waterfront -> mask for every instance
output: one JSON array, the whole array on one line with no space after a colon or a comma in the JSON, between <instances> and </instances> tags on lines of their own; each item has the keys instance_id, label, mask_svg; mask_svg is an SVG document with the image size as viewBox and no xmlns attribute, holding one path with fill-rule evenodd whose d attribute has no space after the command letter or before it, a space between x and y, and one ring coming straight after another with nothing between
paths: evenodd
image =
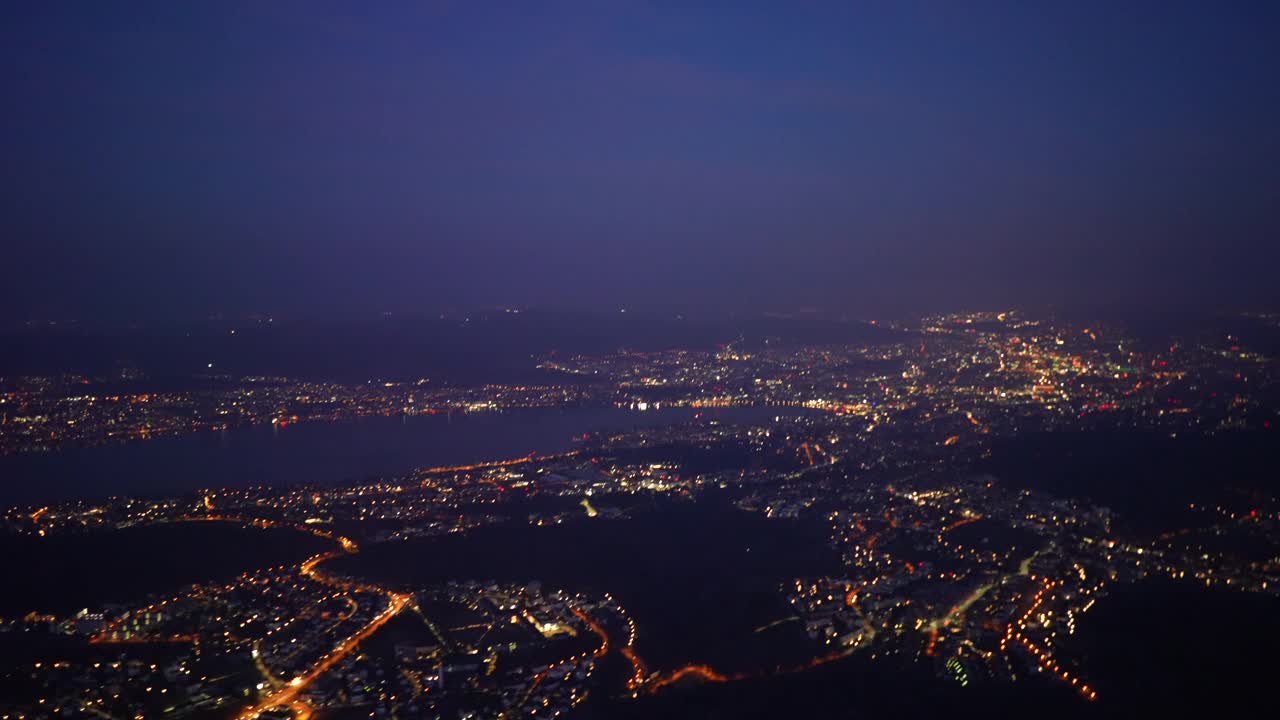
<instances>
[{"instance_id":1,"label":"waterfront","mask_svg":"<svg viewBox=\"0 0 1280 720\"><path fill-rule=\"evenodd\" d=\"M623 408L578 407L559 409L390 417L370 417L338 422L308 422L284 427L262 424L221 431L160 438L112 445L0 457L0 505L18 505L105 495L157 495L182 493L205 488L244 487L298 483L329 483L404 473L418 467L478 462L527 454L561 452L574 446L573 438L589 432L626 430L685 421L699 415L731 421L763 421L776 415L793 415L805 411L794 408L752 407L707 409L669 408L641 412Z\"/></svg>"}]
</instances>

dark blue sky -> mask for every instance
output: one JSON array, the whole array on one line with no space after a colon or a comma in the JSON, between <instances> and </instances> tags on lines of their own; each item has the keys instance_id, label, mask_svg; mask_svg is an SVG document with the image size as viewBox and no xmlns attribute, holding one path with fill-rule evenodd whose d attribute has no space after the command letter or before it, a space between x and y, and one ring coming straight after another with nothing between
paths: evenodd
<instances>
[{"instance_id":1,"label":"dark blue sky","mask_svg":"<svg viewBox=\"0 0 1280 720\"><path fill-rule=\"evenodd\" d=\"M164 317L258 310L297 314L500 304L767 309L817 305L865 315L901 310L1044 303L1233 306L1280 302L1274 274L1280 251L1280 2L726 2L699 6L662 2L469 2L211 2L6 4L0 26L2 213L6 271L0 297L7 317Z\"/></svg>"}]
</instances>

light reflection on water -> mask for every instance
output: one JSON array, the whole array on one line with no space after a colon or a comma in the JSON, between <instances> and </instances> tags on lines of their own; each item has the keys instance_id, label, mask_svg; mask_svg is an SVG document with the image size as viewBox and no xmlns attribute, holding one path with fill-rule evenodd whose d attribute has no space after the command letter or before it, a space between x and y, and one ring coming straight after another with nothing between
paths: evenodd
<instances>
[{"instance_id":1,"label":"light reflection on water","mask_svg":"<svg viewBox=\"0 0 1280 720\"><path fill-rule=\"evenodd\" d=\"M533 452L552 453L571 449L574 436L597 430L621 430L689 421L695 414L727 421L765 422L779 415L807 414L794 408L759 407L710 409L667 408L642 412L619 408L580 408L398 417L371 417L339 422L306 422L281 428L266 424L98 447L0 457L0 506L116 494L176 494L206 487L237 487L304 482L333 482L406 472L416 467L455 464L506 458Z\"/></svg>"}]
</instances>

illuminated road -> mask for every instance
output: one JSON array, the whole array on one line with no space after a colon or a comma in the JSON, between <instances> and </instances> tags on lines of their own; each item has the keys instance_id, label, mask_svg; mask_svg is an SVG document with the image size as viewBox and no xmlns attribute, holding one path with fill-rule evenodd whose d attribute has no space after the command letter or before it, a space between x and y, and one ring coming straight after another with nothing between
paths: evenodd
<instances>
[{"instance_id":1,"label":"illuminated road","mask_svg":"<svg viewBox=\"0 0 1280 720\"><path fill-rule=\"evenodd\" d=\"M1029 575L1031 563L1041 554L1042 550L1038 550L1019 563L1018 575L1023 576Z\"/></svg>"},{"instance_id":2,"label":"illuminated road","mask_svg":"<svg viewBox=\"0 0 1280 720\"><path fill-rule=\"evenodd\" d=\"M952 607L945 617L932 619L928 625L929 633L929 639L924 651L926 655L931 656L935 654L935 650L939 636L939 628L951 625L954 620L958 620L971 606L993 587L990 583L978 588L959 604Z\"/></svg>"},{"instance_id":3,"label":"illuminated road","mask_svg":"<svg viewBox=\"0 0 1280 720\"><path fill-rule=\"evenodd\" d=\"M705 681L720 683L746 676L727 676L706 665L694 664L685 666L656 679L648 686L647 691L653 693L664 687L675 683L688 677L696 677Z\"/></svg>"},{"instance_id":4,"label":"illuminated road","mask_svg":"<svg viewBox=\"0 0 1280 720\"><path fill-rule=\"evenodd\" d=\"M1007 626L1005 635L1000 644L1000 650L1005 652L1008 642L1015 641L1023 645L1035 658L1041 670L1052 674L1068 684L1087 700L1096 700L1097 692L1061 666L1047 649L1041 648L1023 634L1022 630L1044 601L1046 593L1054 587L1055 583L1042 579L1042 588L1034 595L1032 604L1020 618Z\"/></svg>"},{"instance_id":5,"label":"illuminated road","mask_svg":"<svg viewBox=\"0 0 1280 720\"><path fill-rule=\"evenodd\" d=\"M931 622L930 629L937 629L940 625L944 626L949 625L952 621L957 620L975 603L994 586L990 584L986 584L976 589L960 603L952 607L948 614L944 617L940 619L936 619Z\"/></svg>"},{"instance_id":6,"label":"illuminated road","mask_svg":"<svg viewBox=\"0 0 1280 720\"><path fill-rule=\"evenodd\" d=\"M255 640L253 646L251 654L257 669L271 687L277 689L285 685L282 681L274 675L266 665L262 657L260 648L261 640Z\"/></svg>"},{"instance_id":7,"label":"illuminated road","mask_svg":"<svg viewBox=\"0 0 1280 720\"><path fill-rule=\"evenodd\" d=\"M778 479L782 481L793 481L811 473L822 471L840 463L841 459L837 457L832 457L830 462L826 464L807 467L787 474L780 475Z\"/></svg>"},{"instance_id":8,"label":"illuminated road","mask_svg":"<svg viewBox=\"0 0 1280 720\"><path fill-rule=\"evenodd\" d=\"M463 465L444 466L418 469L414 474L421 475L462 472L513 466L534 461L547 461L565 459L579 455L581 451L575 450L557 454L543 455L532 454L516 458Z\"/></svg>"},{"instance_id":9,"label":"illuminated road","mask_svg":"<svg viewBox=\"0 0 1280 720\"><path fill-rule=\"evenodd\" d=\"M692 663L669 671L651 674L644 660L634 651L635 635L634 624L628 622L630 629L626 643L618 647L618 651L632 666L632 675L627 682L627 687L636 693L653 694L663 688L688 678L696 678L706 682L720 683L772 675L795 674L846 657L855 652L857 648L849 648L814 657L802 664L789 667L778 666L773 672L724 673L706 664ZM606 630L587 613L578 608L572 608L573 612L586 623L601 640L601 644L593 654L596 658L607 654L612 647ZM757 633L778 624L798 619L788 617L757 629Z\"/></svg>"},{"instance_id":10,"label":"illuminated road","mask_svg":"<svg viewBox=\"0 0 1280 720\"><path fill-rule=\"evenodd\" d=\"M593 653L593 657L601 657L608 653L610 646L609 638L604 628L584 611L575 606L571 608L572 612L586 623L591 631L601 639L601 645Z\"/></svg>"},{"instance_id":11,"label":"illuminated road","mask_svg":"<svg viewBox=\"0 0 1280 720\"><path fill-rule=\"evenodd\" d=\"M758 627L753 630L754 633L761 633L769 630L773 628L789 622L802 620L799 616L794 615L775 620Z\"/></svg>"},{"instance_id":12,"label":"illuminated road","mask_svg":"<svg viewBox=\"0 0 1280 720\"><path fill-rule=\"evenodd\" d=\"M857 648L847 648L816 656L801 664L792 666L779 666L771 672L742 672L726 674L704 664L690 664L669 672L654 676L644 687L644 691L652 695L662 688L687 678L693 677L707 682L722 683L762 677L789 675L803 672L849 656L855 652Z\"/></svg>"},{"instance_id":13,"label":"illuminated road","mask_svg":"<svg viewBox=\"0 0 1280 720\"><path fill-rule=\"evenodd\" d=\"M978 588L959 604L953 607L945 617L932 620L928 626L930 637L925 649L925 654L932 656L934 653L939 634L940 627L944 627L961 618L965 612L994 586L994 584L987 584ZM1031 564L1041 551L1037 551L1020 562L1018 575L1025 576L1029 574ZM960 521L943 530L944 533L957 527L977 520L973 518Z\"/></svg>"},{"instance_id":14,"label":"illuminated road","mask_svg":"<svg viewBox=\"0 0 1280 720\"><path fill-rule=\"evenodd\" d=\"M298 708L304 704L297 696L309 685L352 652L362 641L371 635L409 604L411 596L406 594L388 593L390 600L389 606L356 633L342 642L304 674L294 678L284 687L270 695L259 703L245 710L239 717L245 720L256 717L264 711L273 707L288 706L295 708L295 714L305 717Z\"/></svg>"},{"instance_id":15,"label":"illuminated road","mask_svg":"<svg viewBox=\"0 0 1280 720\"><path fill-rule=\"evenodd\" d=\"M120 719L94 706L88 702L82 702L80 705L80 709L86 712L106 720L118 720Z\"/></svg>"},{"instance_id":16,"label":"illuminated road","mask_svg":"<svg viewBox=\"0 0 1280 720\"><path fill-rule=\"evenodd\" d=\"M283 528L290 529L338 542L346 552L353 553L359 551L356 543L348 537L337 535L333 532L320 527L297 523L291 523L261 518L253 518L235 515L197 515L179 518L170 522L178 523L191 522L222 522L240 524L261 529Z\"/></svg>"},{"instance_id":17,"label":"illuminated road","mask_svg":"<svg viewBox=\"0 0 1280 720\"><path fill-rule=\"evenodd\" d=\"M309 706L299 696L309 685L356 649L360 643L371 635L410 604L412 595L398 593L364 583L360 583L330 576L318 570L319 564L345 553L353 553L358 551L356 544L348 538L324 531L306 529L311 532L337 541L342 549L312 556L299 567L300 574L317 581L345 591L358 590L386 595L389 599L389 606L358 631L344 640L322 658L305 673L292 679L289 683L239 715L240 720L251 720L272 707L289 706L298 720L306 720L311 714Z\"/></svg>"}]
</instances>

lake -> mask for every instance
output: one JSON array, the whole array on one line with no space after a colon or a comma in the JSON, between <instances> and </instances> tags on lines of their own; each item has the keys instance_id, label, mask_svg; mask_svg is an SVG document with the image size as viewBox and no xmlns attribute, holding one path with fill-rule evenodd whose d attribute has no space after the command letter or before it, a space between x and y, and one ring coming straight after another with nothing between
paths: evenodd
<instances>
[{"instance_id":1,"label":"lake","mask_svg":"<svg viewBox=\"0 0 1280 720\"><path fill-rule=\"evenodd\" d=\"M812 412L794 408L756 407L708 409L667 408L642 412L620 408L581 407L405 417L370 417L338 422L306 422L282 428L265 424L102 446L0 457L0 505L21 505L78 498L128 494L149 495L179 494L203 488L240 487L297 483L327 483L403 473L418 467L469 463L507 458L534 452L551 453L572 449L574 437L596 430L617 431L689 421L697 414L730 422L762 422L779 415L790 416Z\"/></svg>"}]
</instances>

